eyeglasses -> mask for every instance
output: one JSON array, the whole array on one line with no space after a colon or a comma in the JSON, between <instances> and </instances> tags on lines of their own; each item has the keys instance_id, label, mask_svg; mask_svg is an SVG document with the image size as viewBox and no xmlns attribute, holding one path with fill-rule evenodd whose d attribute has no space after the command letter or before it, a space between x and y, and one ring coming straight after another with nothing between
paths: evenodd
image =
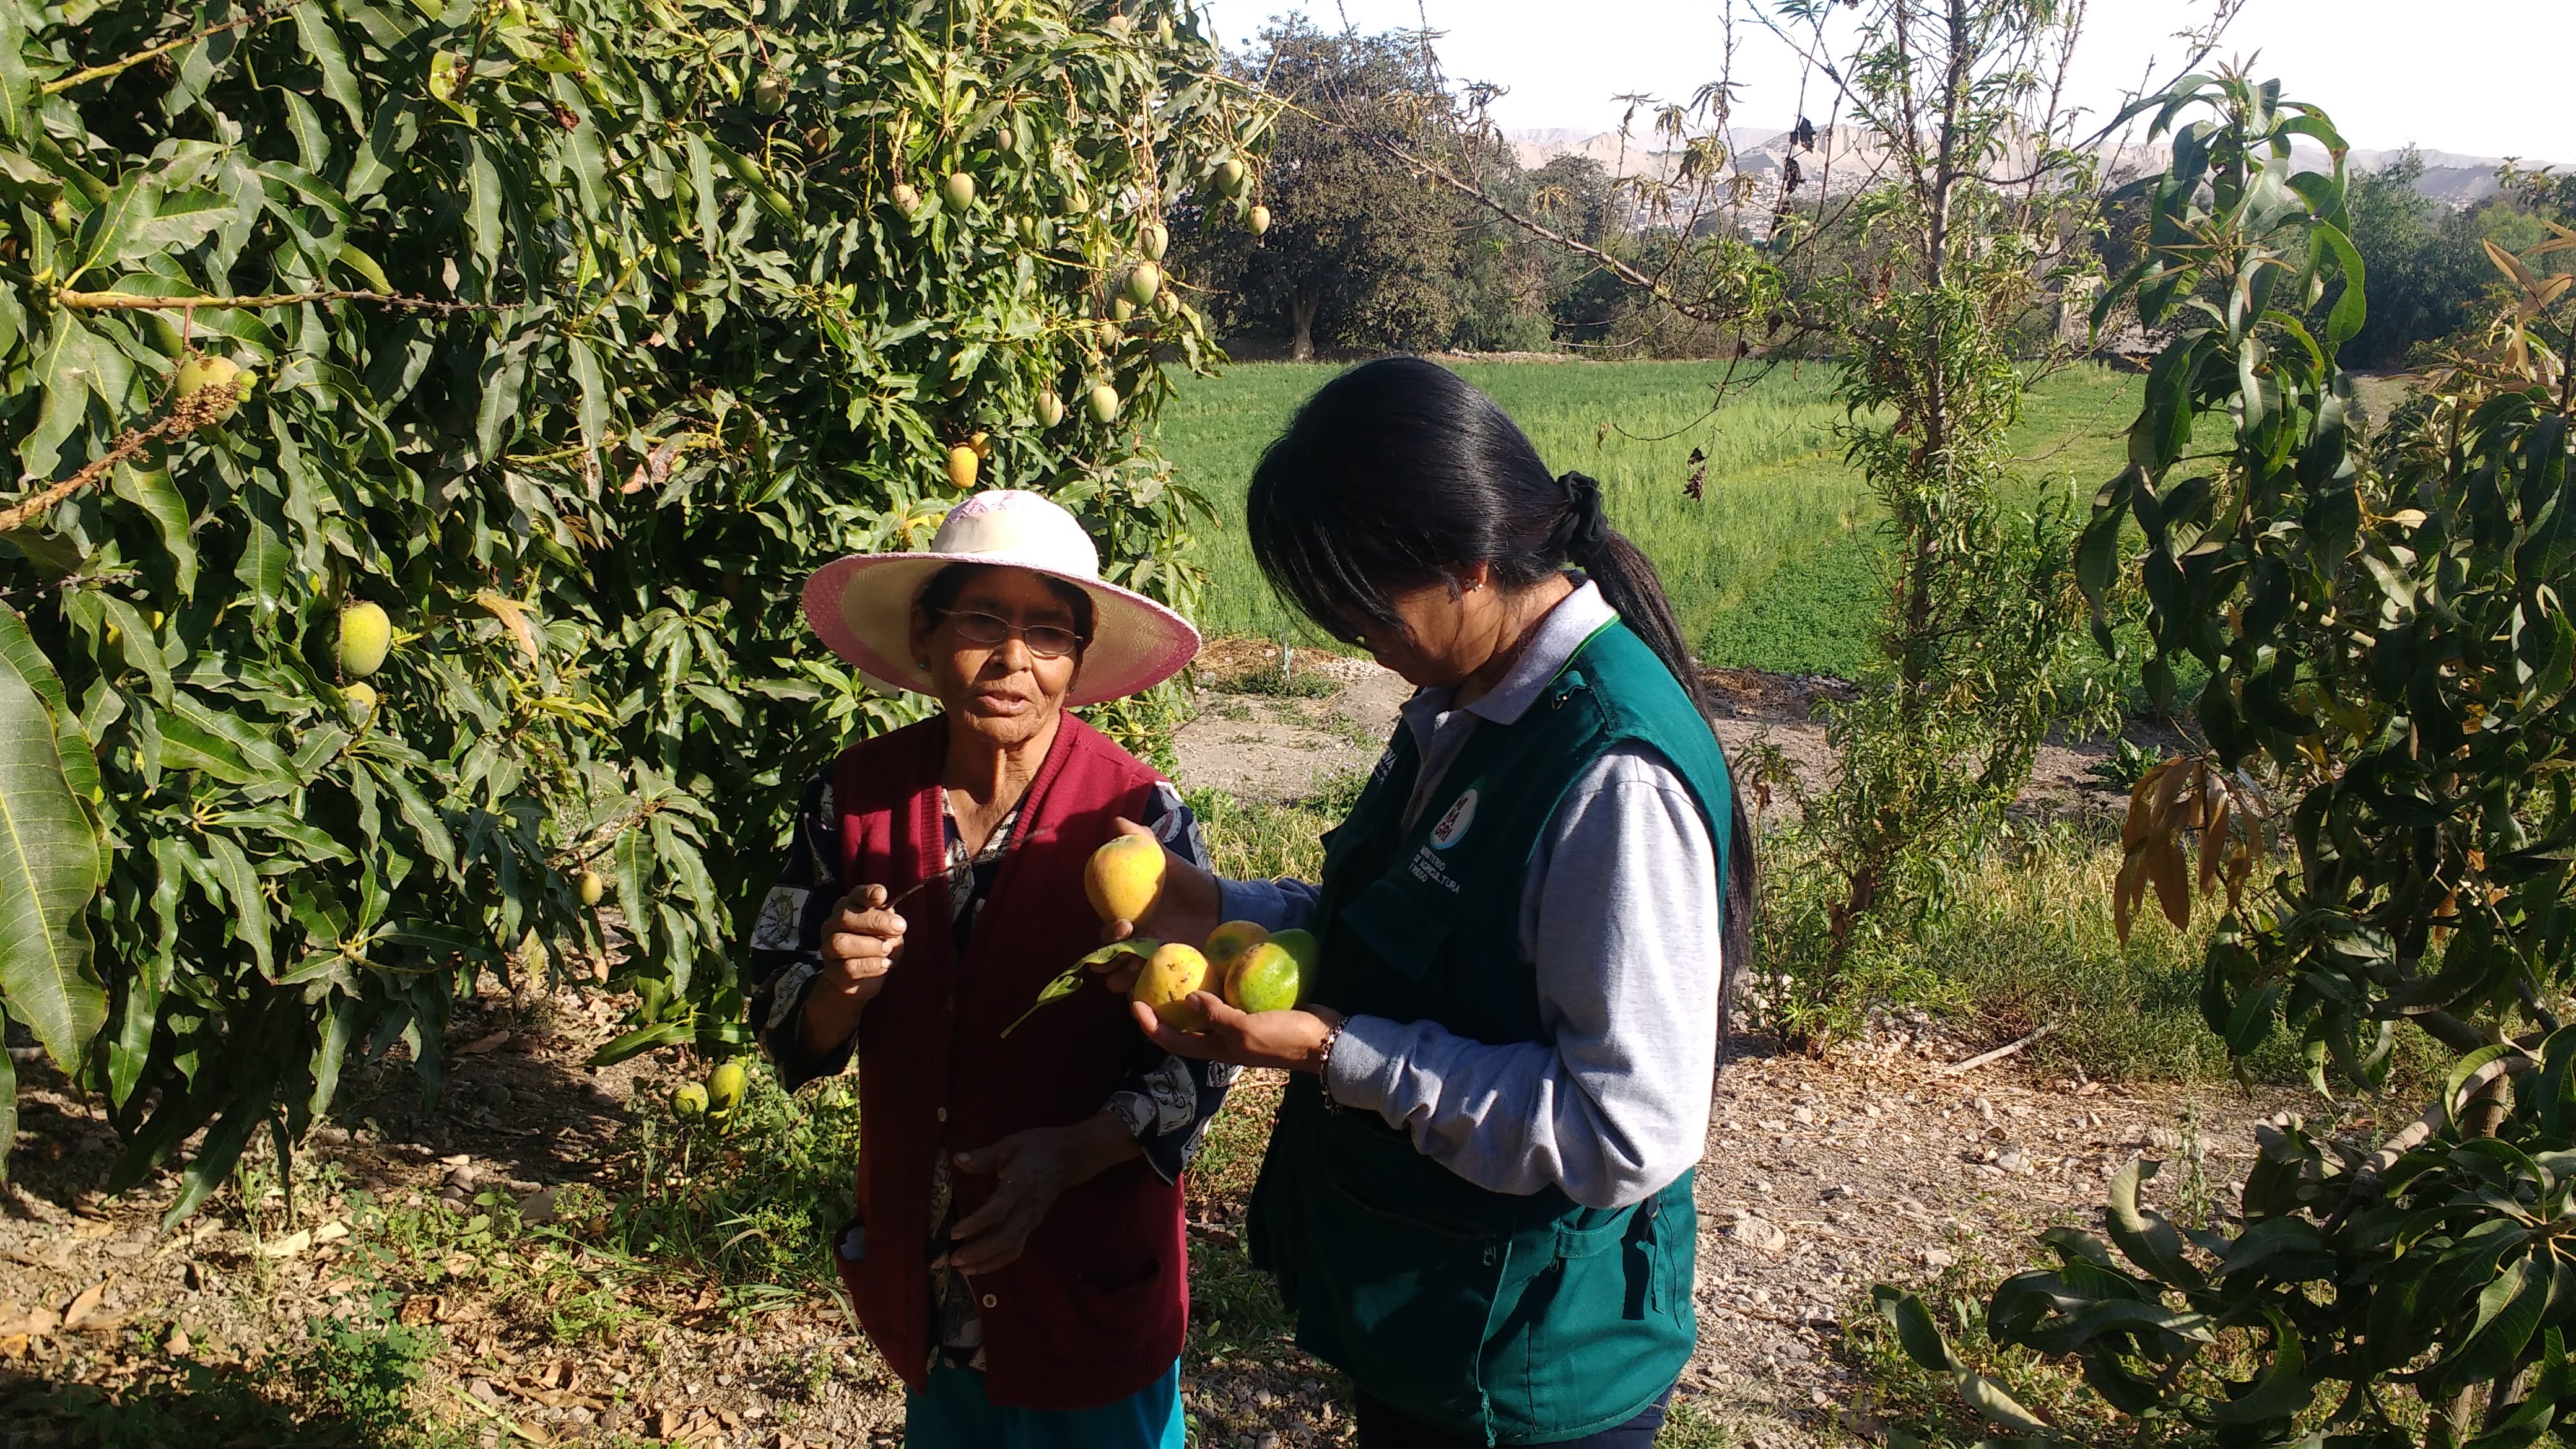
<instances>
[{"instance_id":1,"label":"eyeglasses","mask_svg":"<svg viewBox=\"0 0 2576 1449\"><path fill-rule=\"evenodd\" d=\"M1031 655L1047 659L1060 658L1077 653L1088 641L1074 630L1052 625L1020 625L990 614L970 611L946 611L943 616L953 623L958 638L967 643L984 647L996 647L1015 636L1023 640Z\"/></svg>"}]
</instances>

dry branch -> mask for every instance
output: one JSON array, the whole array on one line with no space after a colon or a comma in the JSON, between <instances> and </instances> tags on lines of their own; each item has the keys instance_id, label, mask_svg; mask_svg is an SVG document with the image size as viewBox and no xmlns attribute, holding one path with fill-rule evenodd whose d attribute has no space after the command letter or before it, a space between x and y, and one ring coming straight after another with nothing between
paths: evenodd
<instances>
[{"instance_id":1,"label":"dry branch","mask_svg":"<svg viewBox=\"0 0 2576 1449\"><path fill-rule=\"evenodd\" d=\"M207 386L175 403L170 413L144 428L124 430L105 453L67 477L0 512L0 535L14 531L49 512L52 508L108 474L117 465L139 456L154 442L190 433L214 420L216 414L247 396L248 383L238 382Z\"/></svg>"},{"instance_id":2,"label":"dry branch","mask_svg":"<svg viewBox=\"0 0 2576 1449\"><path fill-rule=\"evenodd\" d=\"M1944 1075L1957 1076L2010 1056L2058 1030L2062 1023L2051 1022L2008 1044L1944 1068Z\"/></svg>"}]
</instances>

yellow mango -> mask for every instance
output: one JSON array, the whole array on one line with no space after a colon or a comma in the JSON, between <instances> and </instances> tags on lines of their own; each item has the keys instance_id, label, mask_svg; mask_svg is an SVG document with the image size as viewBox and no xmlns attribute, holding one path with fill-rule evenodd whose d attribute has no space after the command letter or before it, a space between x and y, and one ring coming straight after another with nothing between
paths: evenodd
<instances>
[{"instance_id":1,"label":"yellow mango","mask_svg":"<svg viewBox=\"0 0 2576 1449\"><path fill-rule=\"evenodd\" d=\"M1207 1022L1204 1013L1188 999L1192 993L1208 989L1208 958L1198 950L1183 943L1168 943L1157 949L1144 967L1130 991L1130 1000L1150 1006L1165 1024L1186 1033L1205 1029Z\"/></svg>"},{"instance_id":2,"label":"yellow mango","mask_svg":"<svg viewBox=\"0 0 2576 1449\"><path fill-rule=\"evenodd\" d=\"M1150 913L1158 901L1165 878L1165 855L1160 842L1148 836L1122 835L1097 849L1086 866L1085 883L1087 896L1104 922L1124 920L1134 923Z\"/></svg>"}]
</instances>

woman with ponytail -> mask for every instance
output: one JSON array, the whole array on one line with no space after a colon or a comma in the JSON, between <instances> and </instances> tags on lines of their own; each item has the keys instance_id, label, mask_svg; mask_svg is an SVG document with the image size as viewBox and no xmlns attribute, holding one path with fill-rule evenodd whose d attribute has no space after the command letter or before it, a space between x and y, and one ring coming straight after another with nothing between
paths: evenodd
<instances>
[{"instance_id":1,"label":"woman with ponytail","mask_svg":"<svg viewBox=\"0 0 2576 1449\"><path fill-rule=\"evenodd\" d=\"M1201 994L1207 1029L1185 1035L1138 1007L1137 1023L1167 1051L1294 1072L1251 1204L1250 1246L1298 1317L1300 1343L1355 1379L1361 1445L1650 1444L1695 1338L1693 1169L1703 1149L1728 978L1744 966L1754 891L1753 846L1721 752L1699 708L1687 651L1651 565L1606 520L1597 482L1552 472L1495 403L1445 368L1396 357L1350 369L1319 390L1262 458L1249 489L1249 536L1265 574L1309 617L1418 686L1351 817L1329 835L1322 882L1222 880L1174 856L1155 912L1109 931L1197 942L1226 919L1312 930L1322 945L1299 1008L1248 1014Z\"/></svg>"}]
</instances>

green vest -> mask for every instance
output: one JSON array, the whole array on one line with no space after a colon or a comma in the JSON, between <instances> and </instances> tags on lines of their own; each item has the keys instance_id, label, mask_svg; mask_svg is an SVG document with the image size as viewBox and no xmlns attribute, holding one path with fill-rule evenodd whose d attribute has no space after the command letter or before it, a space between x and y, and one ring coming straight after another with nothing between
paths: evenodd
<instances>
[{"instance_id":1,"label":"green vest","mask_svg":"<svg viewBox=\"0 0 2576 1449\"><path fill-rule=\"evenodd\" d=\"M1527 1197L1485 1191L1424 1155L1379 1116L1330 1104L1314 1076L1298 1074L1287 1089L1250 1207L1250 1248L1299 1320L1298 1342L1375 1397L1422 1421L1491 1443L1545 1443L1625 1423L1673 1383L1694 1346L1695 1209L1689 1173L1640 1204L1617 1210L1582 1207L1553 1186ZM1544 1041L1533 964L1523 959L1516 931L1527 866L1566 789L1612 746L1634 740L1657 748L1691 787L1724 867L1732 788L1721 748L1661 662L1622 623L1598 631L1512 726L1481 720L1411 830L1400 823L1418 776L1419 752L1402 726L1347 821L1330 834L1315 926L1323 951L1309 1000L1353 1014L1436 1023L1467 1038L1493 1044Z\"/></svg>"}]
</instances>

